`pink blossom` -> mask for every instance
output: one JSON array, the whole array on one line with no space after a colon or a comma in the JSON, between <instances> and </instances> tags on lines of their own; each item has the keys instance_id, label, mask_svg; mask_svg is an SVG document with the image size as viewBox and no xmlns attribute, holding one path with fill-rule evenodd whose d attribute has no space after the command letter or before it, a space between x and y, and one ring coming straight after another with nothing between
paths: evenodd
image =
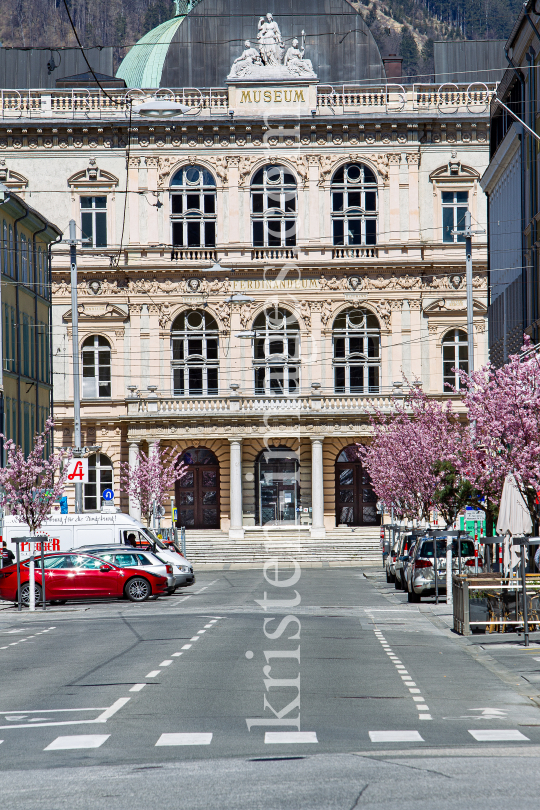
<instances>
[{"instance_id":1,"label":"pink blossom","mask_svg":"<svg viewBox=\"0 0 540 810\"><path fill-rule=\"evenodd\" d=\"M139 451L136 467L131 467L128 462L121 465L122 480L121 489L139 505L142 514L149 524L151 518L154 501L159 505L165 505L169 498L170 491L177 480L183 478L188 469L187 465L180 461L178 457L178 451L174 449L162 450L158 444L148 456L143 451Z\"/></svg>"},{"instance_id":2,"label":"pink blossom","mask_svg":"<svg viewBox=\"0 0 540 810\"><path fill-rule=\"evenodd\" d=\"M45 424L44 432L35 437L33 450L25 457L23 450L11 440L0 434L5 441L6 459L6 466L0 469L0 503L9 513L28 525L32 535L36 534L42 524L50 515L52 505L62 494L67 481L68 467L66 463L72 456L71 450L62 450L45 457L45 445L55 423L50 417Z\"/></svg>"}]
</instances>

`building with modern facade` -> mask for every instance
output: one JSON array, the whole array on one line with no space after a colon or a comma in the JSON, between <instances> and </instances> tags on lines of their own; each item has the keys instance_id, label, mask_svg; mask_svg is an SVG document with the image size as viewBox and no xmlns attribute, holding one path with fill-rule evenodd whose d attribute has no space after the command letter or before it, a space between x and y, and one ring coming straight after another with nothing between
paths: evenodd
<instances>
[{"instance_id":1,"label":"building with modern facade","mask_svg":"<svg viewBox=\"0 0 540 810\"><path fill-rule=\"evenodd\" d=\"M49 251L51 243L61 238L61 231L11 189L20 183L20 177L15 173L10 173L2 166L0 170L0 226L2 237L0 250L1 288L0 295L2 326L2 370L0 376L2 384L2 433L28 452L32 449L34 433L41 432L52 408L51 333L51 285Z\"/></svg>"},{"instance_id":2,"label":"building with modern facade","mask_svg":"<svg viewBox=\"0 0 540 810\"><path fill-rule=\"evenodd\" d=\"M65 231L72 217L80 228L78 303L82 399L83 443L102 447L90 460L91 483L85 487L84 510L99 511L102 489L112 486L122 509L137 512L120 492L120 464L159 444L174 448L191 468L170 496L179 524L197 531L221 531L238 540L250 533L284 528L318 538L340 527L375 527L380 519L371 487L358 458L357 445L370 440L370 413L391 408L392 397L417 380L432 397L449 398L458 382L455 367L467 368L465 248L458 231L469 208L475 222L486 228L486 199L478 182L488 163L490 89L389 85L377 47L363 20L346 0L274 3L274 16L244 11L242 4L223 15L218 0L203 0L184 16L164 24L129 53L118 72L131 90L34 92L5 104L0 129L0 160ZM59 244L53 254L53 353L57 444L73 444L72 321L68 248ZM474 338L476 366L487 361L487 292L486 237L479 237L474 248ZM161 99L174 99L188 108L184 115L166 120L145 118L136 110L161 87Z\"/></svg>"},{"instance_id":3,"label":"building with modern facade","mask_svg":"<svg viewBox=\"0 0 540 810\"><path fill-rule=\"evenodd\" d=\"M490 163L480 183L489 199L489 349L491 361L497 365L504 363L510 354L518 353L523 344L523 334L528 333L536 344L539 340L538 227L538 142L508 111L492 99L491 114ZM523 7L503 51L508 66L496 93L503 103L529 127L536 131L540 105L537 75L538 55L540 51L540 14L535 12L535 4L529 1Z\"/></svg>"}]
</instances>

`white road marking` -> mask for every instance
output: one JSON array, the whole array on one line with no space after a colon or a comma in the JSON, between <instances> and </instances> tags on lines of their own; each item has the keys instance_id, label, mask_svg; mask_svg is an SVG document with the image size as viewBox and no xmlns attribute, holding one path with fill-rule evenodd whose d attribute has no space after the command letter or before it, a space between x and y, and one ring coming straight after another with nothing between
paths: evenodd
<instances>
[{"instance_id":1,"label":"white road marking","mask_svg":"<svg viewBox=\"0 0 540 810\"><path fill-rule=\"evenodd\" d=\"M203 630L198 631L198 635L201 635L205 633L207 631L203 629Z\"/></svg>"},{"instance_id":2,"label":"white road marking","mask_svg":"<svg viewBox=\"0 0 540 810\"><path fill-rule=\"evenodd\" d=\"M147 678L151 678L155 677L160 674L161 671L159 670L152 670L152 671L148 673L145 677Z\"/></svg>"},{"instance_id":3,"label":"white road marking","mask_svg":"<svg viewBox=\"0 0 540 810\"><path fill-rule=\"evenodd\" d=\"M198 594L199 594L206 590L208 586L205 586L199 590L193 593Z\"/></svg>"},{"instance_id":4,"label":"white road marking","mask_svg":"<svg viewBox=\"0 0 540 810\"><path fill-rule=\"evenodd\" d=\"M208 629L212 627L214 625L210 624L208 624L204 626L206 630L207 629Z\"/></svg>"},{"instance_id":5,"label":"white road marking","mask_svg":"<svg viewBox=\"0 0 540 810\"><path fill-rule=\"evenodd\" d=\"M417 702L423 703L425 700L423 697L415 695L413 698L414 701ZM417 691L419 691L418 689Z\"/></svg>"},{"instance_id":6,"label":"white road marking","mask_svg":"<svg viewBox=\"0 0 540 810\"><path fill-rule=\"evenodd\" d=\"M419 719L422 720L432 720L432 718L431 714L427 713L421 713L423 714L419 714Z\"/></svg>"},{"instance_id":7,"label":"white road marking","mask_svg":"<svg viewBox=\"0 0 540 810\"><path fill-rule=\"evenodd\" d=\"M174 657L178 657L182 655L184 653L180 652L176 652L171 655Z\"/></svg>"},{"instance_id":8,"label":"white road marking","mask_svg":"<svg viewBox=\"0 0 540 810\"><path fill-rule=\"evenodd\" d=\"M429 707L426 705L418 705L417 707L418 711L427 712L429 711Z\"/></svg>"},{"instance_id":9,"label":"white road marking","mask_svg":"<svg viewBox=\"0 0 540 810\"><path fill-rule=\"evenodd\" d=\"M299 731L293 732L267 732L265 734L265 744L309 744L318 743L317 735L316 732Z\"/></svg>"},{"instance_id":10,"label":"white road marking","mask_svg":"<svg viewBox=\"0 0 540 810\"><path fill-rule=\"evenodd\" d=\"M162 661L159 666L162 667L168 666L172 664L173 663L172 659L169 659Z\"/></svg>"},{"instance_id":11,"label":"white road marking","mask_svg":"<svg viewBox=\"0 0 540 810\"><path fill-rule=\"evenodd\" d=\"M131 687L129 691L132 692L138 692L142 690L146 685L145 683L138 683L140 684L136 684L132 687Z\"/></svg>"},{"instance_id":12,"label":"white road marking","mask_svg":"<svg viewBox=\"0 0 540 810\"><path fill-rule=\"evenodd\" d=\"M130 701L130 698L127 697L119 699L103 712L94 722L105 722L109 719L126 704Z\"/></svg>"},{"instance_id":13,"label":"white road marking","mask_svg":"<svg viewBox=\"0 0 540 810\"><path fill-rule=\"evenodd\" d=\"M89 749L94 748L99 748L111 735L75 735L73 736L61 736L56 739L44 749L45 751L52 750Z\"/></svg>"},{"instance_id":14,"label":"white road marking","mask_svg":"<svg viewBox=\"0 0 540 810\"><path fill-rule=\"evenodd\" d=\"M485 729L483 730L468 730L475 740L482 742L507 741L518 741L525 740L529 741L530 739L517 730L501 730Z\"/></svg>"},{"instance_id":15,"label":"white road marking","mask_svg":"<svg viewBox=\"0 0 540 810\"><path fill-rule=\"evenodd\" d=\"M190 642L198 641L199 640L199 636L195 635L197 636L195 636L191 638L190 637Z\"/></svg>"},{"instance_id":16,"label":"white road marking","mask_svg":"<svg viewBox=\"0 0 540 810\"><path fill-rule=\"evenodd\" d=\"M186 650L190 649L192 645L190 644L186 644L182 646L182 650Z\"/></svg>"},{"instance_id":17,"label":"white road marking","mask_svg":"<svg viewBox=\"0 0 540 810\"><path fill-rule=\"evenodd\" d=\"M213 733L163 733L155 744L157 746L178 746L201 745L211 744Z\"/></svg>"},{"instance_id":18,"label":"white road marking","mask_svg":"<svg viewBox=\"0 0 540 810\"><path fill-rule=\"evenodd\" d=\"M418 694L420 693L420 689L418 688L410 688L409 686L409 691L412 693Z\"/></svg>"},{"instance_id":19,"label":"white road marking","mask_svg":"<svg viewBox=\"0 0 540 810\"><path fill-rule=\"evenodd\" d=\"M418 731L410 731L396 730L394 731L369 731L369 734L371 742L425 742Z\"/></svg>"}]
</instances>

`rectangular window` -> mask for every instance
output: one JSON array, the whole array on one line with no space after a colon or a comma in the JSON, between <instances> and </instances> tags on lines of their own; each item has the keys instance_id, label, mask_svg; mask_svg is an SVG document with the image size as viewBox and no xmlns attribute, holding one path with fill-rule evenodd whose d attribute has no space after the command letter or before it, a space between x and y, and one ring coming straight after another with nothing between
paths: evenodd
<instances>
[{"instance_id":1,"label":"rectangular window","mask_svg":"<svg viewBox=\"0 0 540 810\"><path fill-rule=\"evenodd\" d=\"M172 242L174 246L184 246L183 227L183 222L173 222L172 227Z\"/></svg>"},{"instance_id":2,"label":"rectangular window","mask_svg":"<svg viewBox=\"0 0 540 810\"><path fill-rule=\"evenodd\" d=\"M377 223L375 219L367 219L365 223L366 229L366 245L375 245L377 236L376 229Z\"/></svg>"},{"instance_id":3,"label":"rectangular window","mask_svg":"<svg viewBox=\"0 0 540 810\"><path fill-rule=\"evenodd\" d=\"M218 395L218 368L208 368L207 375L208 395Z\"/></svg>"},{"instance_id":4,"label":"rectangular window","mask_svg":"<svg viewBox=\"0 0 540 810\"><path fill-rule=\"evenodd\" d=\"M9 274L13 279L15 276L15 267L14 234L12 225L9 225Z\"/></svg>"},{"instance_id":5,"label":"rectangular window","mask_svg":"<svg viewBox=\"0 0 540 810\"><path fill-rule=\"evenodd\" d=\"M22 371L23 375L28 377L30 374L30 352L29 319L27 315L23 313L22 316L22 356L23 354Z\"/></svg>"},{"instance_id":6,"label":"rectangular window","mask_svg":"<svg viewBox=\"0 0 540 810\"><path fill-rule=\"evenodd\" d=\"M443 235L443 242L447 243L464 242L466 238L461 234L458 235L452 232L458 230L463 230L465 226L465 215L468 209L468 192L448 191L450 192L442 192L442 213Z\"/></svg>"},{"instance_id":7,"label":"rectangular window","mask_svg":"<svg viewBox=\"0 0 540 810\"><path fill-rule=\"evenodd\" d=\"M173 371L173 395L184 395L184 369L179 368L175 368Z\"/></svg>"},{"instance_id":8,"label":"rectangular window","mask_svg":"<svg viewBox=\"0 0 540 810\"><path fill-rule=\"evenodd\" d=\"M107 247L107 224L106 220L107 216L106 205L107 199L105 196L101 197L81 197L81 218L82 238L89 241L83 242L83 247Z\"/></svg>"}]
</instances>

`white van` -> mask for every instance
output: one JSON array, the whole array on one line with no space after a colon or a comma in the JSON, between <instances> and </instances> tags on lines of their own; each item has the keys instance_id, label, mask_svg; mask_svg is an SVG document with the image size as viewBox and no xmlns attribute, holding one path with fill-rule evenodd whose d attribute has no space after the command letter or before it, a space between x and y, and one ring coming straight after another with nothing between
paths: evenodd
<instances>
[{"instance_id":1,"label":"white van","mask_svg":"<svg viewBox=\"0 0 540 810\"><path fill-rule=\"evenodd\" d=\"M93 546L133 545L128 542L128 535L135 535L135 544L143 546L150 544L157 546L156 550L160 558L172 563L176 569L178 584L192 584L194 581L192 565L180 554L170 549L139 521L128 515L118 512L109 513L65 514L53 514L41 527L38 533L48 538L44 545L44 552L66 551ZM29 535L28 526L10 515L4 519L3 540L7 541L8 546L15 555L16 547L13 538ZM21 548L21 559L28 557L31 551L31 543L22 543ZM36 544L36 553L41 553L41 544Z\"/></svg>"}]
</instances>

